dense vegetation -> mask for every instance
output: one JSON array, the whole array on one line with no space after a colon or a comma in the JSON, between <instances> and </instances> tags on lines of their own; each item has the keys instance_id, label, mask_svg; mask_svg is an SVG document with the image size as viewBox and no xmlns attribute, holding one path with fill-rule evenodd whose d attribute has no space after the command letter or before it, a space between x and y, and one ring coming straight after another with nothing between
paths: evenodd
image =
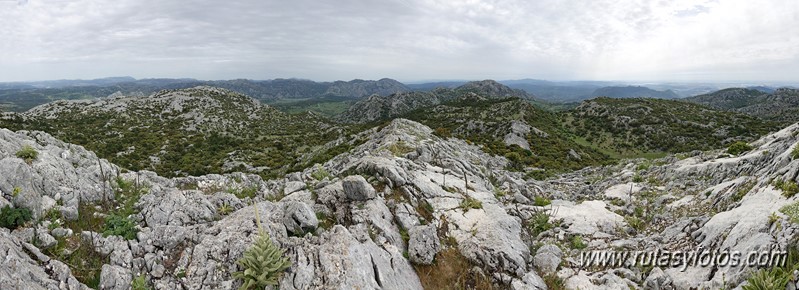
<instances>
[{"instance_id":1,"label":"dense vegetation","mask_svg":"<svg viewBox=\"0 0 799 290\"><path fill-rule=\"evenodd\" d=\"M332 117L345 111L358 100L349 97L331 96L325 96L318 98L296 99L287 99L271 101L266 103L284 112L294 114L304 113L310 111L322 114L328 117Z\"/></svg>"},{"instance_id":2,"label":"dense vegetation","mask_svg":"<svg viewBox=\"0 0 799 290\"><path fill-rule=\"evenodd\" d=\"M750 141L779 128L777 124L763 121L743 114L718 111L699 105L680 101L638 98L627 99L598 98L584 102L575 109L563 114L562 119L566 127L571 128L572 132L598 148L624 156L655 152L681 152L722 148L736 141Z\"/></svg>"},{"instance_id":3,"label":"dense vegetation","mask_svg":"<svg viewBox=\"0 0 799 290\"><path fill-rule=\"evenodd\" d=\"M439 135L457 137L483 146L483 150L489 153L507 157L512 162L511 169L522 170L526 167L533 167L553 172L578 169L587 166L603 164L611 160L608 156L589 147L578 144L572 140L574 136L561 126L555 113L541 109L526 101L516 98L488 99L478 100L461 99L445 103L438 106L417 110L405 116L435 129ZM517 145L507 145L504 141L504 136L511 132L511 125L513 121L522 122L545 133L543 134L532 132L525 137L531 149L525 149ZM579 157L569 154L572 149Z\"/></svg>"}]
</instances>

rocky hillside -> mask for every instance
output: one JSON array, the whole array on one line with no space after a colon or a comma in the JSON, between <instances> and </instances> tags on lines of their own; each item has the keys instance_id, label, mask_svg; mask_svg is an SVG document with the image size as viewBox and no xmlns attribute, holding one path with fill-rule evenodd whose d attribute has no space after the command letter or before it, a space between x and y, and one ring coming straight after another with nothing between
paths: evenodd
<instances>
[{"instance_id":1,"label":"rocky hillside","mask_svg":"<svg viewBox=\"0 0 799 290\"><path fill-rule=\"evenodd\" d=\"M145 97L125 96L106 98L98 100L58 101L36 107L27 112L14 115L6 115L0 123L7 128L45 131L69 142L83 145L115 163L132 170L149 169L166 176L197 175L238 171L253 172L268 176L291 170L296 167L302 168L315 155L328 155L329 143L347 135L347 131L313 114L286 114L246 96L226 90L210 87L196 87L188 89L162 91Z\"/></svg>"},{"instance_id":2,"label":"rocky hillside","mask_svg":"<svg viewBox=\"0 0 799 290\"><path fill-rule=\"evenodd\" d=\"M535 97L522 90L517 89L513 89L493 80L485 80L483 81L475 81L469 82L459 87L455 88L454 92L460 95L464 93L472 93L490 98L506 98L515 97L525 99L531 99Z\"/></svg>"},{"instance_id":3,"label":"rocky hillside","mask_svg":"<svg viewBox=\"0 0 799 290\"><path fill-rule=\"evenodd\" d=\"M695 150L706 150L724 147L737 140L751 141L779 128L774 123L762 121L756 118L739 113L718 111L699 105L680 101L636 98L627 99L598 98L582 102L576 109L566 112L562 117L566 127L571 129L577 136L603 150L624 156L628 156L646 152L685 152Z\"/></svg>"},{"instance_id":4,"label":"rocky hillside","mask_svg":"<svg viewBox=\"0 0 799 290\"><path fill-rule=\"evenodd\" d=\"M726 110L738 112L786 125L799 121L799 89L785 88L776 89L771 93L764 92L759 90L752 89L732 88L704 95L687 98L686 100Z\"/></svg>"},{"instance_id":5,"label":"rocky hillside","mask_svg":"<svg viewBox=\"0 0 799 290\"><path fill-rule=\"evenodd\" d=\"M723 110L734 110L753 105L758 102L759 99L768 94L759 90L746 88L728 88L711 93L685 98L686 101L701 104L710 107Z\"/></svg>"},{"instance_id":6,"label":"rocky hillside","mask_svg":"<svg viewBox=\"0 0 799 290\"><path fill-rule=\"evenodd\" d=\"M408 92L382 96L373 95L354 104L336 118L340 121L347 123L366 123L378 121L400 116L415 110L437 105L443 102L466 98L481 99L495 99L516 98L531 99L535 98L522 90L512 89L493 80L468 82L455 88L440 87L427 92Z\"/></svg>"},{"instance_id":7,"label":"rocky hillside","mask_svg":"<svg viewBox=\"0 0 799 290\"><path fill-rule=\"evenodd\" d=\"M382 128L365 132L365 142L315 167L270 180L246 173L165 178L147 171L124 171L80 147L64 143L42 132L0 130L0 205L10 205L0 214L18 213L22 222L5 223L0 230L0 248L6 255L0 262L0 289L128 289L133 285L158 289L237 289L244 281L233 274L244 269L239 261L259 238L259 232L266 233L292 264L277 279L280 289L715 289L738 287L756 271L756 267L723 267L671 264L656 266L634 262L592 267L580 255L594 251L688 251L703 249L746 252L795 247L799 206L795 190L799 161L796 156L799 126L791 126L752 143L753 150L731 158L712 151L681 159L671 156L656 160L628 160L612 166L590 168L543 181L528 179L521 174L504 170L509 160L488 154L460 139L436 137L433 129L412 121L397 119ZM24 210L34 213L25 219Z\"/></svg>"},{"instance_id":8,"label":"rocky hillside","mask_svg":"<svg viewBox=\"0 0 799 290\"><path fill-rule=\"evenodd\" d=\"M376 81L370 81L357 79L347 82L341 81L337 81L330 84L325 93L325 94L330 95L356 98L360 98L372 95L379 95L384 96L396 93L408 92L411 90L403 84L393 79L384 78Z\"/></svg>"},{"instance_id":9,"label":"rocky hillside","mask_svg":"<svg viewBox=\"0 0 799 290\"><path fill-rule=\"evenodd\" d=\"M438 105L442 102L442 97L435 93L421 92L410 92L406 93L399 93L386 96L373 95L359 101L351 106L336 118L343 123L367 123L382 120L386 120L392 117L397 117L417 109Z\"/></svg>"}]
</instances>

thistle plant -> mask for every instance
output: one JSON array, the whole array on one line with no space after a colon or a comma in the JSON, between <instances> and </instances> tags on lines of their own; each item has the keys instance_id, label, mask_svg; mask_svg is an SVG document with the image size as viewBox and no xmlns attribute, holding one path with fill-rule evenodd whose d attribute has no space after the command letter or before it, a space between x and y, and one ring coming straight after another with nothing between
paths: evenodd
<instances>
[{"instance_id":1,"label":"thistle plant","mask_svg":"<svg viewBox=\"0 0 799 290\"><path fill-rule=\"evenodd\" d=\"M259 235L255 242L236 263L243 271L234 273L234 277L244 280L240 290L251 289L263 289L268 286L276 286L282 273L291 266L291 262L288 258L284 256L284 250L273 243L268 233L263 230L257 206L255 206L256 220L258 227Z\"/></svg>"},{"instance_id":2,"label":"thistle plant","mask_svg":"<svg viewBox=\"0 0 799 290\"><path fill-rule=\"evenodd\" d=\"M748 284L742 287L743 290L761 290L782 289L786 289L786 285L791 281L791 273L787 272L781 268L774 268L772 269L763 269L755 273L747 280Z\"/></svg>"}]
</instances>

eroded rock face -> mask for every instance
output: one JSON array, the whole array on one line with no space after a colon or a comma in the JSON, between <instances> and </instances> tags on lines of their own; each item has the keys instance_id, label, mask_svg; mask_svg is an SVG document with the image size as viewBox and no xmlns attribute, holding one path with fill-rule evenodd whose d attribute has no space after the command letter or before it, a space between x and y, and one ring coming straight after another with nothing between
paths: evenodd
<instances>
[{"instance_id":1,"label":"eroded rock face","mask_svg":"<svg viewBox=\"0 0 799 290\"><path fill-rule=\"evenodd\" d=\"M43 132L33 131L12 132L6 129L0 129L0 189L1 195L16 206L30 209L36 219L45 211L55 206L57 202L67 207L77 207L79 202L95 202L105 199L114 199L111 195L111 185L107 180L119 173L119 168L105 160L97 158L93 152L88 151L81 146L64 143ZM37 158L29 163L17 157L16 153L25 146L29 146L38 152Z\"/></svg>"},{"instance_id":2,"label":"eroded rock face","mask_svg":"<svg viewBox=\"0 0 799 290\"><path fill-rule=\"evenodd\" d=\"M137 205L141 210L141 214L144 220L145 224L152 226L159 225L189 225L213 221L216 214L216 208L201 191L188 190L184 191L175 189L166 189L168 190L156 191L154 190L149 194L143 196Z\"/></svg>"},{"instance_id":3,"label":"eroded rock face","mask_svg":"<svg viewBox=\"0 0 799 290\"><path fill-rule=\"evenodd\" d=\"M299 245L295 250L298 263L282 280L281 287L287 289L422 289L420 282L409 262L403 258L401 250L390 245L378 245L370 240L363 242L358 241L346 228L337 225L321 236L317 243ZM313 263L306 261L319 261Z\"/></svg>"},{"instance_id":4,"label":"eroded rock face","mask_svg":"<svg viewBox=\"0 0 799 290\"><path fill-rule=\"evenodd\" d=\"M56 260L52 260L37 252L43 259L36 259L31 257L26 251L32 250L37 251L35 247L19 240L14 236L10 234L8 230L4 228L0 228L0 253L3 253L0 263L0 288L5 289L89 289L74 277L68 267Z\"/></svg>"}]
</instances>

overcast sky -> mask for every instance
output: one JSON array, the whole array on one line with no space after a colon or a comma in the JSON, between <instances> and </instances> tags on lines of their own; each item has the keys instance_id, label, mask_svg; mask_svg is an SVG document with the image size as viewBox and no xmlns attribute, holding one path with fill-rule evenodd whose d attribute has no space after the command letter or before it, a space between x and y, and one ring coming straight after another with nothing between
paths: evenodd
<instances>
[{"instance_id":1,"label":"overcast sky","mask_svg":"<svg viewBox=\"0 0 799 290\"><path fill-rule=\"evenodd\" d=\"M394 78L403 81L455 79L508 79L531 78L555 80L752 81L799 82L799 0L646 1L642 0L530 1L465 1L249 0L228 1L208 0L185 1L167 0L0 0L0 81L93 78L116 76L216 79L264 79L296 77L317 80Z\"/></svg>"}]
</instances>

